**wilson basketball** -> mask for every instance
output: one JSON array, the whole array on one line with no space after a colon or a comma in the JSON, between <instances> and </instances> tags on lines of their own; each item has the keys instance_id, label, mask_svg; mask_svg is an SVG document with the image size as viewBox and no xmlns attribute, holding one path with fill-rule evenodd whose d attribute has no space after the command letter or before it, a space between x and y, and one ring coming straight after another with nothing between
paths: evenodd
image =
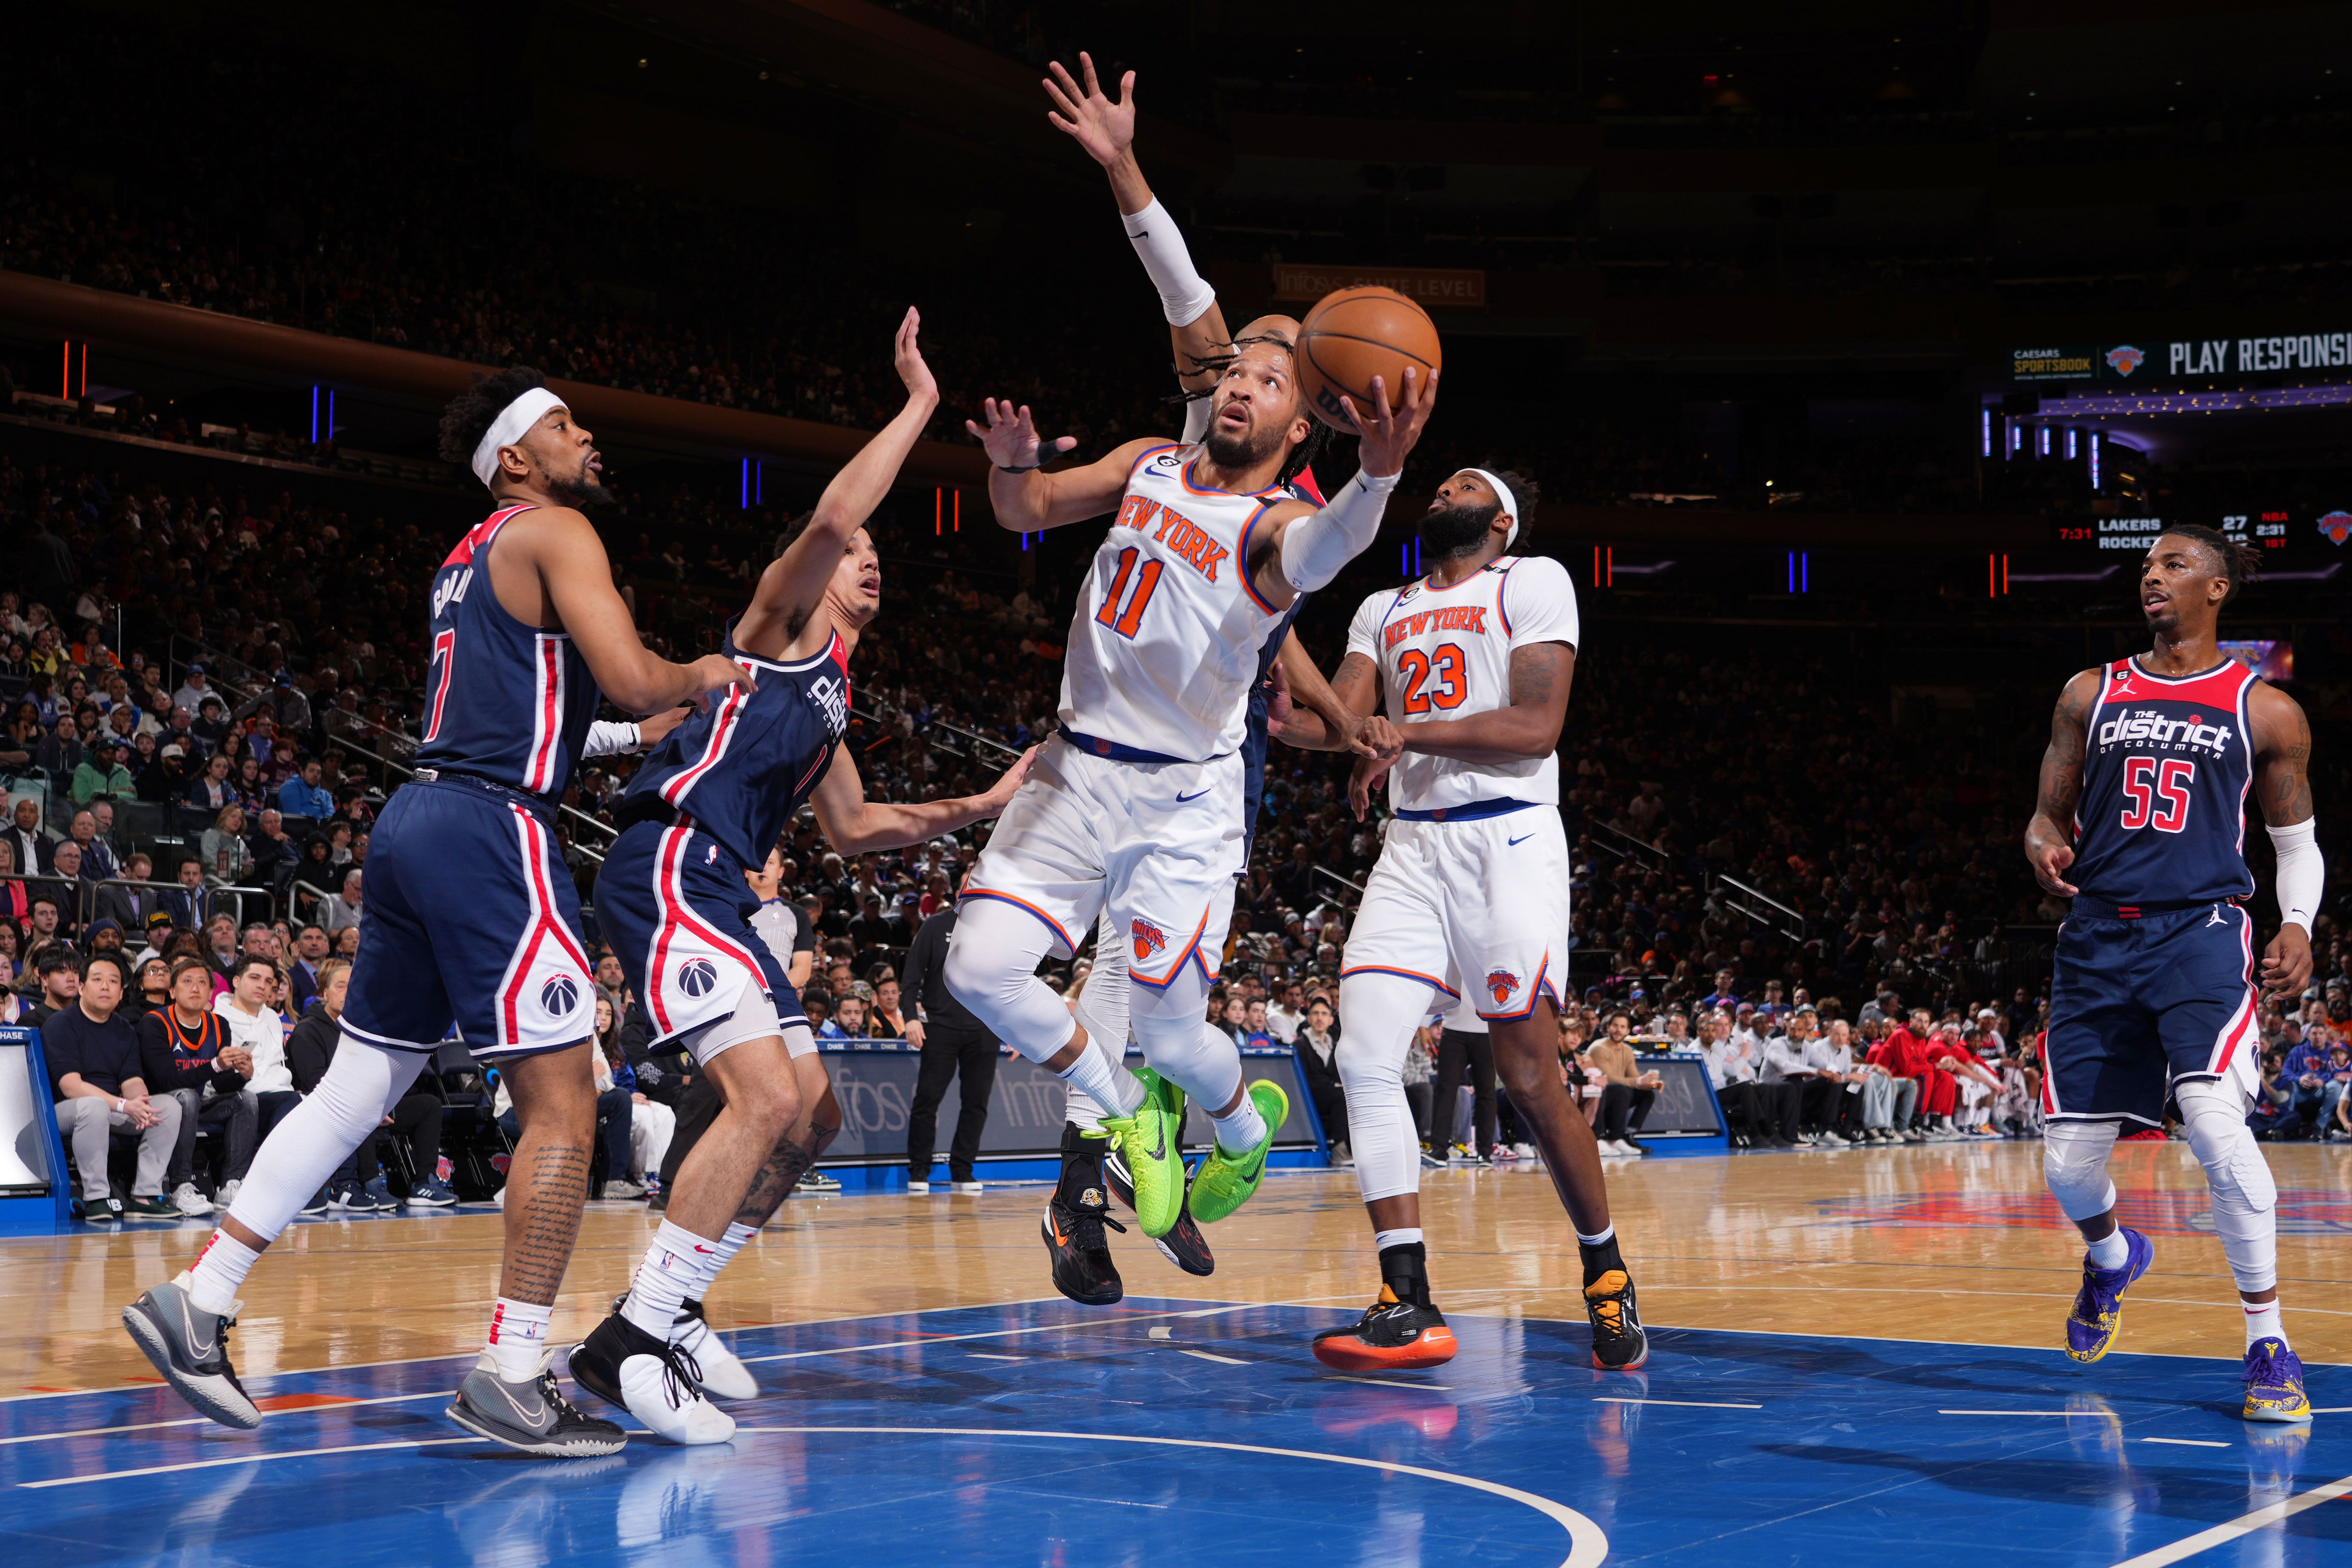
<instances>
[{"instance_id":1,"label":"wilson basketball","mask_svg":"<svg viewBox=\"0 0 2352 1568\"><path fill-rule=\"evenodd\" d=\"M1339 405L1345 395L1363 413L1373 407L1372 379L1381 377L1392 407L1402 399L1404 369L1415 366L1423 375L1442 367L1442 348L1433 322L1423 310L1403 295L1385 287L1369 286L1334 291L1318 303L1303 320L1297 356L1302 388L1313 415L1332 428L1351 434L1355 428Z\"/></svg>"}]
</instances>

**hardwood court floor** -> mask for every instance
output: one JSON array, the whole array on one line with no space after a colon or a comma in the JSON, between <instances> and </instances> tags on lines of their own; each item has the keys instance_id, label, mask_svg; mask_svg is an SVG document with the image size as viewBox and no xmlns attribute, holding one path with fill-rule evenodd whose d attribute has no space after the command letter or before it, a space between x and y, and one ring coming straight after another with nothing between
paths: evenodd
<instances>
[{"instance_id":1,"label":"hardwood court floor","mask_svg":"<svg viewBox=\"0 0 2352 1568\"><path fill-rule=\"evenodd\" d=\"M2054 1348L2079 1272L2080 1244L2042 1189L2039 1143L2014 1142L1612 1163L1614 1215L1651 1324L1788 1334ZM794 1199L730 1270L709 1302L713 1326L727 1328L985 1306L1052 1297L1036 1228L1045 1189L1024 1184L967 1196L881 1194ZM472 1352L496 1286L503 1216L488 1208L297 1224L254 1273L234 1344L247 1376ZM153 1382L116 1321L137 1290L185 1267L209 1226L193 1223L0 1241L0 1397ZM1365 1223L1349 1172L1278 1174L1246 1210L1208 1231L1220 1264L1208 1280L1179 1273L1134 1232L1112 1240L1131 1296L1347 1307L1375 1289ZM1548 1182L1539 1172L1502 1168L1424 1173L1424 1217L1439 1303L1454 1315L1581 1321L1576 1249ZM2237 1360L2240 1320L2198 1170L2184 1143L2124 1145L2113 1166L2126 1221L2155 1236L2157 1266L2130 1296L2121 1350ZM2352 1360L2352 1147L2266 1146L2281 1191L2280 1273L2288 1331L2309 1363ZM656 1222L639 1205L593 1205L552 1331L559 1342L584 1335L625 1286Z\"/></svg>"}]
</instances>

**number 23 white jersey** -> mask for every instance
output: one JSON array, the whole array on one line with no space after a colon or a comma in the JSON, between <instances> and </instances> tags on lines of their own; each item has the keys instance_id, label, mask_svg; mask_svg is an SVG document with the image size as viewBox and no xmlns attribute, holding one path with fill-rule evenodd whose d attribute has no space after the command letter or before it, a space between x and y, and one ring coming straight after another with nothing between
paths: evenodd
<instances>
[{"instance_id":1,"label":"number 23 white jersey","mask_svg":"<svg viewBox=\"0 0 2352 1568\"><path fill-rule=\"evenodd\" d=\"M1063 726L1102 744L1186 762L1201 762L1237 751L1244 736L1248 693L1268 629L1282 612L1256 595L1244 568L1252 535L1271 506L1291 497L1280 486L1249 495L1199 487L1191 478L1201 447L1169 444L1139 454L1115 519L1094 560L1071 624L1058 710Z\"/></svg>"},{"instance_id":2,"label":"number 23 white jersey","mask_svg":"<svg viewBox=\"0 0 2352 1568\"><path fill-rule=\"evenodd\" d=\"M1447 589L1426 579L1367 597L1351 624L1347 652L1370 658L1381 670L1386 714L1402 728L1433 720L1459 719L1510 706L1510 659L1516 649L1546 641L1579 645L1580 622L1573 584L1564 565L1550 558L1505 556ZM1510 763L1479 763L1408 752L1397 763L1389 779L1391 802L1399 810L1440 810L1499 797L1556 805L1559 798L1556 753Z\"/></svg>"}]
</instances>

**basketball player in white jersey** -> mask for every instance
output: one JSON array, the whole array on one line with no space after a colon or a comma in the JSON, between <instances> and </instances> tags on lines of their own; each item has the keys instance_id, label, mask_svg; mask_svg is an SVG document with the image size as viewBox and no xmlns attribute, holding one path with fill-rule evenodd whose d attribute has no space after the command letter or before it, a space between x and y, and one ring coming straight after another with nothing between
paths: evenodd
<instances>
[{"instance_id":1,"label":"basketball player in white jersey","mask_svg":"<svg viewBox=\"0 0 2352 1568\"><path fill-rule=\"evenodd\" d=\"M1456 1343L1430 1299L1418 1202L1419 1145L1401 1076L1415 1026L1431 1011L1468 994L1489 1028L1497 1071L1521 1121L1532 1129L1579 1237L1596 1367L1631 1371L1647 1358L1632 1284L1613 1237L1596 1140L1560 1081L1556 1011L1566 979L1570 864L1559 810L1557 755L1580 633L1572 581L1557 560L1507 554L1536 495L1529 479L1470 468L1443 483L1420 527L1428 576L1367 598L1351 624L1349 650L1332 683L1342 701L1361 710L1380 700L1402 737L1400 757L1359 761L1350 794L1360 817L1370 792L1386 773L1396 814L1349 937L1341 975L1339 1067L1346 1091L1351 1150L1379 1249L1382 1289L1358 1324L1317 1336L1318 1358L1343 1369L1425 1367L1451 1359Z\"/></svg>"},{"instance_id":2,"label":"basketball player in white jersey","mask_svg":"<svg viewBox=\"0 0 2352 1568\"><path fill-rule=\"evenodd\" d=\"M1181 443L1197 444L1207 431L1218 374L1238 350L1211 285L1195 270L1178 225L1152 194L1132 151L1136 115L1133 72L1127 73L1118 102L1103 94L1089 55L1080 52L1084 89L1055 61L1045 87L1056 110L1048 118L1105 169L1127 236L1158 293L1168 322L1179 385L1187 397ZM1105 1236L1108 1192L1129 1196L1123 1163L1105 1160L1099 1127L1105 1111L1081 1090L1072 1089L1066 1103L1062 1172L1042 1226L1057 1290L1084 1305L1115 1304L1124 1291ZM1098 920L1091 970L1077 1005L1077 1017L1096 1047L1121 1066L1131 1037L1127 944L1108 907ZM1319 715L1334 732L1355 735L1369 721L1344 710L1291 626L1305 595L1272 627L1275 685L1282 697ZM1164 1257L1195 1277L1213 1273L1213 1253L1189 1213L1181 1213L1174 1228L1153 1241ZM1260 805L1269 724L1265 704L1253 699L1244 752L1260 760L1243 802L1244 854ZM1308 463L1327 433L1319 425L1286 462L1282 478L1299 500L1320 500ZM1238 342L1295 345L1300 324L1289 316L1267 315L1245 323Z\"/></svg>"},{"instance_id":3,"label":"basketball player in white jersey","mask_svg":"<svg viewBox=\"0 0 2352 1568\"><path fill-rule=\"evenodd\" d=\"M1147 1236L1165 1236L1188 1201L1173 1100L1087 1045L1087 1033L1034 971L1046 953L1071 954L1102 910L1109 909L1132 958L1132 1026L1150 1068L1208 1110L1217 1135L1189 1191L1192 1215L1205 1225L1229 1215L1255 1192L1287 1098L1272 1083L1243 1087L1237 1048L1203 1017L1243 856L1242 757L1247 700L1266 634L1299 594L1324 586L1376 536L1386 500L1433 405L1438 376L1407 370L1397 406L1376 379L1372 409L1345 411L1360 431L1360 471L1319 509L1277 488L1290 454L1311 429L1286 347L1246 344L1220 375L1208 433L1200 445L1129 441L1095 463L1047 475L1030 410L989 398L980 435L994 465L990 497L1002 527L1035 531L1116 512L1073 619L1055 734L970 876L944 976L958 998L999 1037L1115 1112L1103 1124L1132 1176L1138 1218Z\"/></svg>"}]
</instances>

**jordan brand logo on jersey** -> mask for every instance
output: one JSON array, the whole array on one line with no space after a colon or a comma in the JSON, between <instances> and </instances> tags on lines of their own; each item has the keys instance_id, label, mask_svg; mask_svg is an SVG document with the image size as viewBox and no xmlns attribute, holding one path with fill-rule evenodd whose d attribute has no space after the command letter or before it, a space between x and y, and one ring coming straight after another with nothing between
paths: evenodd
<instances>
[{"instance_id":1,"label":"jordan brand logo on jersey","mask_svg":"<svg viewBox=\"0 0 2352 1568\"><path fill-rule=\"evenodd\" d=\"M1511 994L1521 984L1520 978L1509 971L1498 968L1490 972L1486 978L1486 984L1496 1003L1499 1006L1507 1004Z\"/></svg>"},{"instance_id":2,"label":"jordan brand logo on jersey","mask_svg":"<svg viewBox=\"0 0 2352 1568\"><path fill-rule=\"evenodd\" d=\"M1166 945L1166 937L1158 928L1139 918L1131 922L1131 933L1134 954L1138 962L1147 962L1151 954L1163 952Z\"/></svg>"},{"instance_id":3,"label":"jordan brand logo on jersey","mask_svg":"<svg viewBox=\"0 0 2352 1568\"><path fill-rule=\"evenodd\" d=\"M2221 906L2217 904L2213 909L2206 926L2220 926L2225 923L2223 918Z\"/></svg>"}]
</instances>

